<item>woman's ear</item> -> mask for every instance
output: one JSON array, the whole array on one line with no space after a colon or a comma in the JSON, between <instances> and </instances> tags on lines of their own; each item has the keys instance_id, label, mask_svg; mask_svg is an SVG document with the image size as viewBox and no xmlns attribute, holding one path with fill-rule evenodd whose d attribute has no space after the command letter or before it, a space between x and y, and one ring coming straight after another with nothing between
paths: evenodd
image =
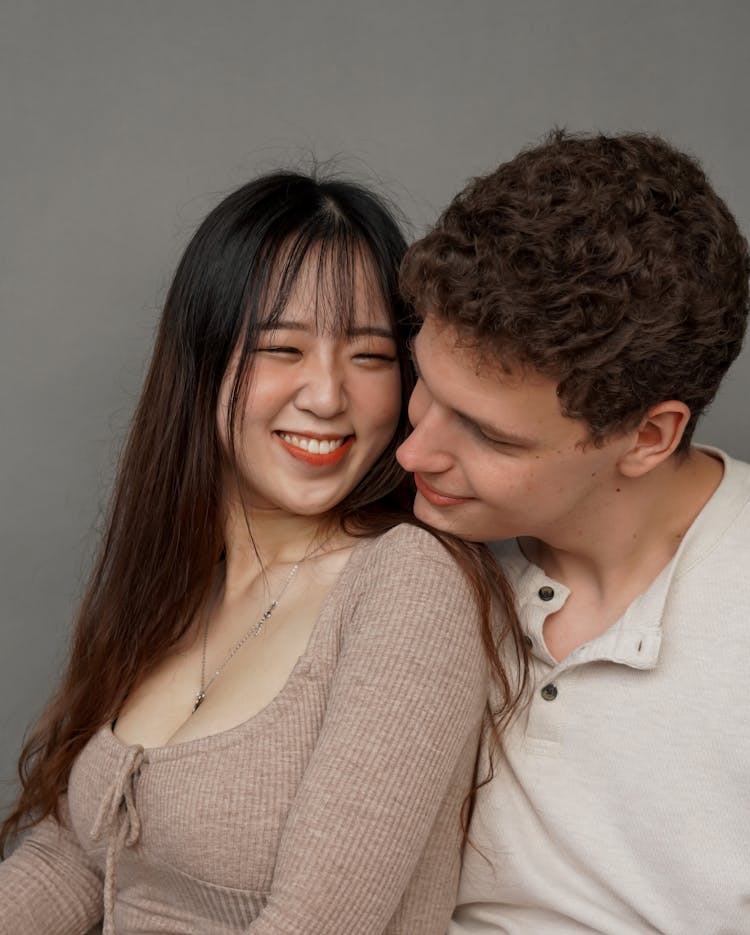
<instances>
[{"instance_id":1,"label":"woman's ear","mask_svg":"<svg viewBox=\"0 0 750 935\"><path fill-rule=\"evenodd\" d=\"M621 457L618 463L621 472L626 476L634 478L644 475L668 459L678 447L691 416L689 407L680 401L670 400L657 404L649 409L633 433L633 443Z\"/></svg>"}]
</instances>

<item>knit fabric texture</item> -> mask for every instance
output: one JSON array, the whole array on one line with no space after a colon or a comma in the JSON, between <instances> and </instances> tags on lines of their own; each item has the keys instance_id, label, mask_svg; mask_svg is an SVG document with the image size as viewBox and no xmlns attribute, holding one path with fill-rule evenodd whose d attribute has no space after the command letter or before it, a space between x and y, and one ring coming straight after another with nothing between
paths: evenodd
<instances>
[{"instance_id":1,"label":"knit fabric texture","mask_svg":"<svg viewBox=\"0 0 750 935\"><path fill-rule=\"evenodd\" d=\"M75 762L64 807L70 823L45 820L0 867L0 935L84 935L104 917L104 933L191 935L444 935L455 900L462 838L460 810L472 784L476 750L487 689L487 672L477 618L466 578L434 537L418 528L404 524L379 537L359 542L322 607L307 647L280 693L253 718L223 733L149 750L121 743L107 724L92 739Z\"/></svg>"}]
</instances>

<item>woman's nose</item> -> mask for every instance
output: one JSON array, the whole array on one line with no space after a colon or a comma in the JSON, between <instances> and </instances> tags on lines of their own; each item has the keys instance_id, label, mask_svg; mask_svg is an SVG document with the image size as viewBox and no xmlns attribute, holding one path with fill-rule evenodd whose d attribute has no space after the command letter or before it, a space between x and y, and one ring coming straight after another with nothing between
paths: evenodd
<instances>
[{"instance_id":1,"label":"woman's nose","mask_svg":"<svg viewBox=\"0 0 750 935\"><path fill-rule=\"evenodd\" d=\"M344 375L334 359L310 359L304 371L302 384L297 392L295 403L298 408L309 412L321 418L329 419L338 415L346 409L347 402L344 384Z\"/></svg>"}]
</instances>

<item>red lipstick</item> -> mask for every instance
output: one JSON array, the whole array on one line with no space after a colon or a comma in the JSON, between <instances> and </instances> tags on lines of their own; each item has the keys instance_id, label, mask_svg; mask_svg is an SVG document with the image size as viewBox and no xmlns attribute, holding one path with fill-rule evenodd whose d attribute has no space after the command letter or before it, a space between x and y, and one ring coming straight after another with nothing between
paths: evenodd
<instances>
[{"instance_id":1,"label":"red lipstick","mask_svg":"<svg viewBox=\"0 0 750 935\"><path fill-rule=\"evenodd\" d=\"M330 452L323 454L311 452L287 442L280 434L276 433L276 436L282 445L291 456L310 465L317 466L331 466L336 464L343 458L350 448L354 440L354 435L348 436L344 442L337 448ZM334 440L330 436L326 440ZM316 437L311 435L306 437Z\"/></svg>"}]
</instances>

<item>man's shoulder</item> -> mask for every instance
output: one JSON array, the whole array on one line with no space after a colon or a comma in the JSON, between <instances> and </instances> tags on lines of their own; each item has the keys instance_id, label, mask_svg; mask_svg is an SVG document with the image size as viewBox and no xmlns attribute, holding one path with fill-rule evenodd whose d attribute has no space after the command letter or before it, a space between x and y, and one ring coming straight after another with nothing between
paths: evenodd
<instances>
[{"instance_id":1,"label":"man's shoulder","mask_svg":"<svg viewBox=\"0 0 750 935\"><path fill-rule=\"evenodd\" d=\"M731 455L722 448L718 448L714 445L705 445L697 444L695 448L723 461L725 469L731 473L734 473L746 479L750 479L750 463L741 459Z\"/></svg>"},{"instance_id":2,"label":"man's shoulder","mask_svg":"<svg viewBox=\"0 0 750 935\"><path fill-rule=\"evenodd\" d=\"M692 607L723 607L722 615L725 619L733 607L732 615L745 617L745 608L750 597L750 578L746 573L750 563L750 464L730 457L724 452L703 447L704 451L720 458L724 465L724 474L720 483L691 526L675 558L670 583L670 593L675 607L678 594L684 599L679 604L684 611L685 602Z\"/></svg>"},{"instance_id":3,"label":"man's shoulder","mask_svg":"<svg viewBox=\"0 0 750 935\"><path fill-rule=\"evenodd\" d=\"M723 463L725 472L724 481L729 480L738 483L743 483L750 484L750 463L744 461L731 455L722 449L715 446L700 444L696 444L694 448L719 460Z\"/></svg>"},{"instance_id":4,"label":"man's shoulder","mask_svg":"<svg viewBox=\"0 0 750 935\"><path fill-rule=\"evenodd\" d=\"M750 464L732 457L718 449L701 446L702 451L715 457L723 462L724 472L720 483L701 511L688 534L691 538L699 540L711 539L717 542L728 534L730 538L737 537L747 539L750 545Z\"/></svg>"}]
</instances>

